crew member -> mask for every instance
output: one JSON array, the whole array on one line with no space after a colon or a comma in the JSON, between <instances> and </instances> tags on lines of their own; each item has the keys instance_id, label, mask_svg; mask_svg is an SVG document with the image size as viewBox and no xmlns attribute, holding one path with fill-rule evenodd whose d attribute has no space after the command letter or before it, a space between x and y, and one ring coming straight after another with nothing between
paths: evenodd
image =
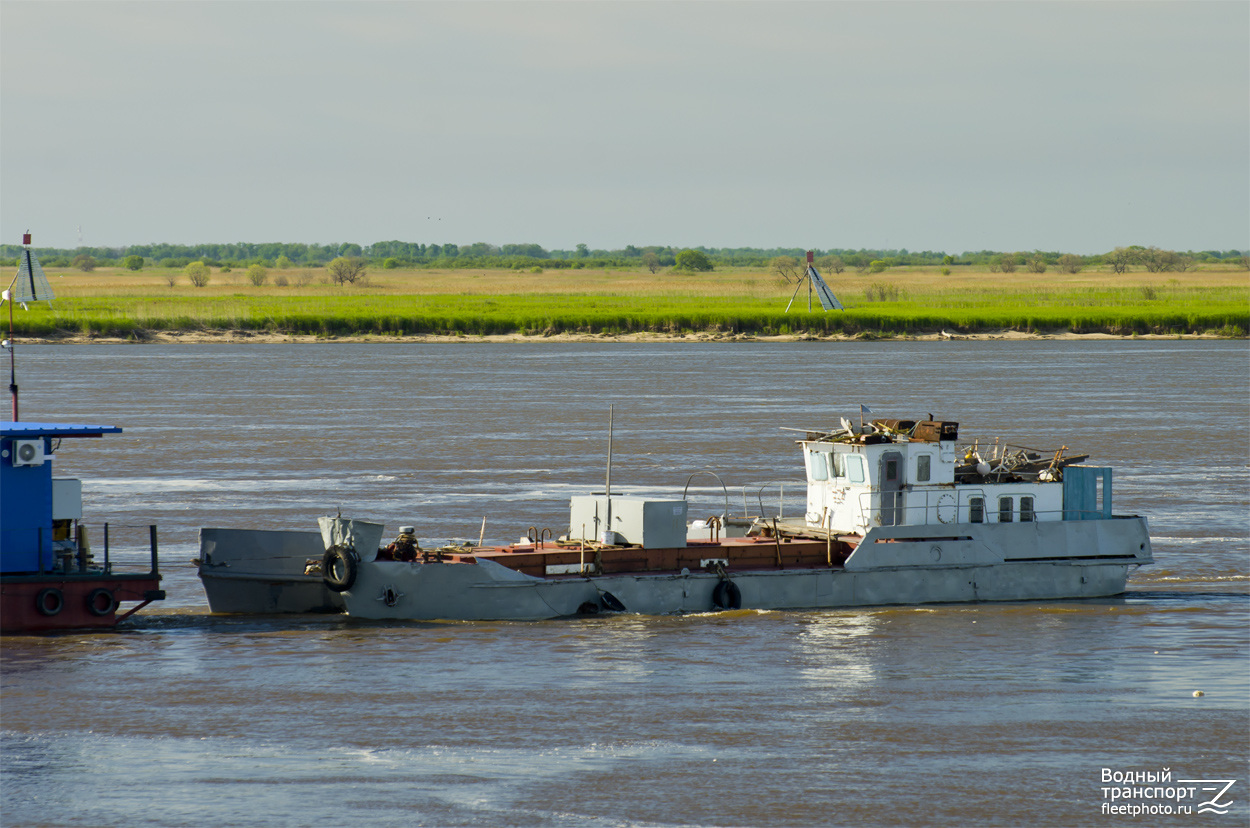
<instances>
[{"instance_id":1,"label":"crew member","mask_svg":"<svg viewBox=\"0 0 1250 828\"><path fill-rule=\"evenodd\" d=\"M386 549L392 559L402 561L415 561L420 550L415 535L415 527L404 526L399 528L399 535Z\"/></svg>"}]
</instances>

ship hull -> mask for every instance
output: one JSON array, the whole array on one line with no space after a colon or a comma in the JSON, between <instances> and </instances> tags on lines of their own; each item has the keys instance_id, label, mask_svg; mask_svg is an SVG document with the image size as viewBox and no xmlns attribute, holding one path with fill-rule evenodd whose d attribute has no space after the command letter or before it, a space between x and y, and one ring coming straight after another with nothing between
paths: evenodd
<instances>
[{"instance_id":1,"label":"ship hull","mask_svg":"<svg viewBox=\"0 0 1250 828\"><path fill-rule=\"evenodd\" d=\"M343 612L343 598L326 588L320 575L304 574L309 561L319 560L324 551L320 534L315 532L205 528L200 531L200 556L197 560L198 572L212 612L257 614Z\"/></svg>"},{"instance_id":2,"label":"ship hull","mask_svg":"<svg viewBox=\"0 0 1250 828\"><path fill-rule=\"evenodd\" d=\"M212 613L272 614L295 613L341 613L344 609L341 597L327 589L319 575L297 575L277 576L269 574L223 573L200 571L200 578Z\"/></svg>"},{"instance_id":3,"label":"ship hull","mask_svg":"<svg viewBox=\"0 0 1250 828\"><path fill-rule=\"evenodd\" d=\"M813 566L719 573L695 571L544 577L528 576L486 558L474 563L373 561L360 563L353 585L342 594L349 615L366 619L535 620L617 611L659 615L716 611L731 608L778 610L921 604L1082 599L1122 594L1131 568L1152 562L1146 521L1138 517L1111 521L1090 521L1059 528L1028 526L957 525L919 532L927 527L899 527L867 533L843 566ZM724 579L733 583L733 600L727 600L726 587L717 587Z\"/></svg>"},{"instance_id":4,"label":"ship hull","mask_svg":"<svg viewBox=\"0 0 1250 828\"><path fill-rule=\"evenodd\" d=\"M5 634L39 632L84 628L110 628L154 600L162 600L166 595L160 588L160 577L152 575L85 575L13 575L0 578L0 631ZM139 602L137 606L127 607L122 605L130 602Z\"/></svg>"}]
</instances>

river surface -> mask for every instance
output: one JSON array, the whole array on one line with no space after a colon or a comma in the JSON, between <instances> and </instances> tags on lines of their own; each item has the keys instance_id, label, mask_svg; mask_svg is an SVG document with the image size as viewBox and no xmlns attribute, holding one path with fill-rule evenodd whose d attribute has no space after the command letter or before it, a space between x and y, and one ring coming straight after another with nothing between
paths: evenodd
<instances>
[{"instance_id":1,"label":"river surface","mask_svg":"<svg viewBox=\"0 0 1250 828\"><path fill-rule=\"evenodd\" d=\"M1250 825L1250 442L1250 353L1245 342L1146 341L921 343L613 344L21 345L17 356L23 420L117 424L125 434L63 442L56 474L83 478L86 522L110 521L120 560L147 523L159 524L167 601L149 607L115 632L5 637L0 664L0 824L97 826L480 825L553 826ZM962 437L1073 451L1114 469L1115 512L1149 516L1157 563L1132 574L1126 596L1096 601L578 619L537 623L367 623L331 616L212 617L192 565L200 526L311 529L330 512L416 527L423 544L470 537L512 541L532 526L566 530L569 496L604 488L609 406L614 407L613 492L678 497L692 472L711 468L727 483L732 511L803 513L801 461L792 432L858 418L861 403L879 417L958 419ZM1160 774L1172 780L1233 780L1224 814L1197 812L1204 795L1180 799L1120 788L1107 774ZM722 512L725 494L708 474L691 480L692 514ZM1158 808L1131 817L1122 804Z\"/></svg>"}]
</instances>

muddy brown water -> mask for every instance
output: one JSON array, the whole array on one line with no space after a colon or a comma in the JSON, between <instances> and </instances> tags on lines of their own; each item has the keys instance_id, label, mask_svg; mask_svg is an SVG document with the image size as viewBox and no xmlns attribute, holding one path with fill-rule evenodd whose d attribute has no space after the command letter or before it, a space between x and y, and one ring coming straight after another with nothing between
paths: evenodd
<instances>
[{"instance_id":1,"label":"muddy brown water","mask_svg":"<svg viewBox=\"0 0 1250 828\"><path fill-rule=\"evenodd\" d=\"M1096 825L1245 824L1250 820L1250 603L1247 450L1250 356L1245 342L918 342L914 343L18 346L23 419L118 424L125 434L63 443L56 474L83 477L88 522L110 520L124 559L127 532L158 523L168 598L115 632L5 637L0 664L0 821L5 825L750 825ZM366 623L326 616L252 618L211 616L190 560L199 526L314 529L316 516L336 512L416 527L424 543L460 538L514 539L531 526L566 529L568 496L603 489L608 407L614 406L613 491L674 497L696 470L713 469L727 484L731 508L802 514L801 466L793 431L857 418L862 403L877 416L960 420L962 437L1076 451L1114 468L1115 511L1149 516L1157 563L1133 574L1125 597L1096 601L600 618L536 623ZM1199 801L1111 795L1104 773L1162 771L1175 779L1233 779L1227 815L1174 812ZM694 511L720 512L726 495L708 474L690 481ZM1108 808L1127 804L1174 809L1132 816Z\"/></svg>"}]
</instances>

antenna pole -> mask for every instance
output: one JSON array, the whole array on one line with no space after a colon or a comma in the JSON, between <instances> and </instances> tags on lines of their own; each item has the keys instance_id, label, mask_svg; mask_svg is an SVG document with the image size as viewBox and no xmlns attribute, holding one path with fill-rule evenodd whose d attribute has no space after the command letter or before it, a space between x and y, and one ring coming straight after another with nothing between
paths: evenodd
<instances>
[{"instance_id":1,"label":"antenna pole","mask_svg":"<svg viewBox=\"0 0 1250 828\"><path fill-rule=\"evenodd\" d=\"M610 404L609 411L609 433L605 487L607 530L612 532L611 481L613 436L613 414L614 406Z\"/></svg>"},{"instance_id":2,"label":"antenna pole","mask_svg":"<svg viewBox=\"0 0 1250 828\"><path fill-rule=\"evenodd\" d=\"M10 285L8 290L4 291L4 297L9 306L9 334L7 346L10 356L10 387L12 422L19 422L19 392L15 372L15 341L13 313L14 298L13 291L21 272L20 266L18 271ZM27 263L27 268L31 267L29 260L29 247L25 247L22 254ZM25 234L23 240L25 244L29 245L29 234Z\"/></svg>"},{"instance_id":3,"label":"antenna pole","mask_svg":"<svg viewBox=\"0 0 1250 828\"><path fill-rule=\"evenodd\" d=\"M19 417L18 386L16 382L15 373L13 306L11 297L9 301L9 331L8 348L10 355L10 383L9 388L11 396L12 420L18 423Z\"/></svg>"}]
</instances>

